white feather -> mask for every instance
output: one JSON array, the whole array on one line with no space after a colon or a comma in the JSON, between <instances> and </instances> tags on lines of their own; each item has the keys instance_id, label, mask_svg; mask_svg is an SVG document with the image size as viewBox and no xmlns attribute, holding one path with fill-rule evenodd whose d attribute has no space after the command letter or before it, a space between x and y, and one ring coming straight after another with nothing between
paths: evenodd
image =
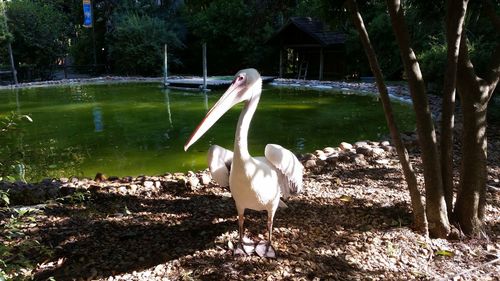
<instances>
[{"instance_id":1,"label":"white feather","mask_svg":"<svg viewBox=\"0 0 500 281\"><path fill-rule=\"evenodd\" d=\"M265 156L268 160L280 173L280 186L283 198L287 198L291 193L299 193L302 188L303 166L294 154L290 151L277 144L268 144L265 148Z\"/></svg>"},{"instance_id":2,"label":"white feather","mask_svg":"<svg viewBox=\"0 0 500 281\"><path fill-rule=\"evenodd\" d=\"M207 157L209 169L211 173L212 177L221 187L225 187L229 186L229 179L230 169L233 157L233 152L220 146L216 145L212 145L208 151L208 157Z\"/></svg>"}]
</instances>

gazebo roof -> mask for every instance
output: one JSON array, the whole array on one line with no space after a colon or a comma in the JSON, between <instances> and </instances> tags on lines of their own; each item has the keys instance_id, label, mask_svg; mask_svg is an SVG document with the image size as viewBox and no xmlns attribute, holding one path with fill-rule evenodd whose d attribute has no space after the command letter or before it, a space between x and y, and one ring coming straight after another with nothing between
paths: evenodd
<instances>
[{"instance_id":1,"label":"gazebo roof","mask_svg":"<svg viewBox=\"0 0 500 281\"><path fill-rule=\"evenodd\" d=\"M341 32L334 32L329 30L328 26L319 20L308 17L293 17L288 20L286 24L267 41L267 44L276 45L282 45L292 47L327 47L339 44L344 44L346 40L346 35Z\"/></svg>"}]
</instances>

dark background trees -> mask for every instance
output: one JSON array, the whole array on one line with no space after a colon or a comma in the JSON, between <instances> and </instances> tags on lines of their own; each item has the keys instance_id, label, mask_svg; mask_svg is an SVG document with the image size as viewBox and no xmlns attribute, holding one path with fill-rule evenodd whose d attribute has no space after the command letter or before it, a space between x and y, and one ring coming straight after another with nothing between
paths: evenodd
<instances>
[{"instance_id":1,"label":"dark background trees","mask_svg":"<svg viewBox=\"0 0 500 281\"><path fill-rule=\"evenodd\" d=\"M135 75L160 75L163 44L169 44L171 72L183 74L201 74L201 43L207 43L210 74L230 74L243 67L251 66L259 68L263 73L274 74L278 73L278 51L265 44L266 40L292 16L308 16L320 19L330 25L331 29L345 32L348 36L346 47L347 76L372 76L369 65L354 27L340 1L310 0L293 1L243 0L230 1L224 0L93 0L94 28L82 27L83 15L82 2L77 0L66 1L58 0L41 1L35 0L14 0L6 3L9 28L14 37L13 45L16 65L33 65L40 69L57 63L58 59L67 58L73 65L109 65L111 73ZM409 27L414 50L418 55L425 80L431 92L440 93L446 60L446 41L442 25L445 12L444 3L409 0L405 1L405 18L412 23ZM378 55L381 68L386 79L399 80L405 77L385 2L377 0L358 3L375 51ZM486 37L497 36L494 28L484 22L484 17L479 17L481 5L472 5L467 32L471 47L471 57L478 70L485 69L494 46ZM3 66L7 65L7 53L4 47L0 52Z\"/></svg>"}]
</instances>

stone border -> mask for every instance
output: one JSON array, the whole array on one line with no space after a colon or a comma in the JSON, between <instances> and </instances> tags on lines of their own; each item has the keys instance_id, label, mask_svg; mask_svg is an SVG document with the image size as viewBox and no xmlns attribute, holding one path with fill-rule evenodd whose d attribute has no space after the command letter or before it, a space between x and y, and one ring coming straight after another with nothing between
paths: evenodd
<instances>
[{"instance_id":1,"label":"stone border","mask_svg":"<svg viewBox=\"0 0 500 281\"><path fill-rule=\"evenodd\" d=\"M12 84L4 86L0 86L0 90L8 90L30 88L42 87L59 86L81 84L92 84L115 83L122 83L145 82L162 82L163 78L161 77L137 77L115 76L102 76L104 77L86 78L80 78L68 79L56 80L42 81L21 83L16 86Z\"/></svg>"}]
</instances>

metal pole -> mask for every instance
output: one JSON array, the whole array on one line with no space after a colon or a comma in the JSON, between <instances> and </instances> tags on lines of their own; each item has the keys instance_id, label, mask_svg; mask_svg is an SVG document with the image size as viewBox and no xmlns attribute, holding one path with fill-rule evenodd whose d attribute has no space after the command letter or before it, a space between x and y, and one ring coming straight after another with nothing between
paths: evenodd
<instances>
[{"instance_id":1,"label":"metal pole","mask_svg":"<svg viewBox=\"0 0 500 281\"><path fill-rule=\"evenodd\" d=\"M324 64L324 54L322 46L320 49L320 60L319 64L320 62L319 69L319 80L323 80Z\"/></svg>"},{"instance_id":2,"label":"metal pole","mask_svg":"<svg viewBox=\"0 0 500 281\"><path fill-rule=\"evenodd\" d=\"M280 48L279 57L279 77L282 78L283 78L283 48Z\"/></svg>"},{"instance_id":3,"label":"metal pole","mask_svg":"<svg viewBox=\"0 0 500 281\"><path fill-rule=\"evenodd\" d=\"M168 85L167 81L168 77L168 72L167 55L167 44L165 44L164 47L164 86L166 86Z\"/></svg>"},{"instance_id":4,"label":"metal pole","mask_svg":"<svg viewBox=\"0 0 500 281\"><path fill-rule=\"evenodd\" d=\"M203 90L205 91L207 88L207 65L206 48L206 43L203 43Z\"/></svg>"},{"instance_id":5,"label":"metal pole","mask_svg":"<svg viewBox=\"0 0 500 281\"><path fill-rule=\"evenodd\" d=\"M8 45L9 59L10 57L11 70L14 82L16 86L18 85L17 72L15 68L14 60L13 55L12 47L10 42L6 45Z\"/></svg>"}]
</instances>

